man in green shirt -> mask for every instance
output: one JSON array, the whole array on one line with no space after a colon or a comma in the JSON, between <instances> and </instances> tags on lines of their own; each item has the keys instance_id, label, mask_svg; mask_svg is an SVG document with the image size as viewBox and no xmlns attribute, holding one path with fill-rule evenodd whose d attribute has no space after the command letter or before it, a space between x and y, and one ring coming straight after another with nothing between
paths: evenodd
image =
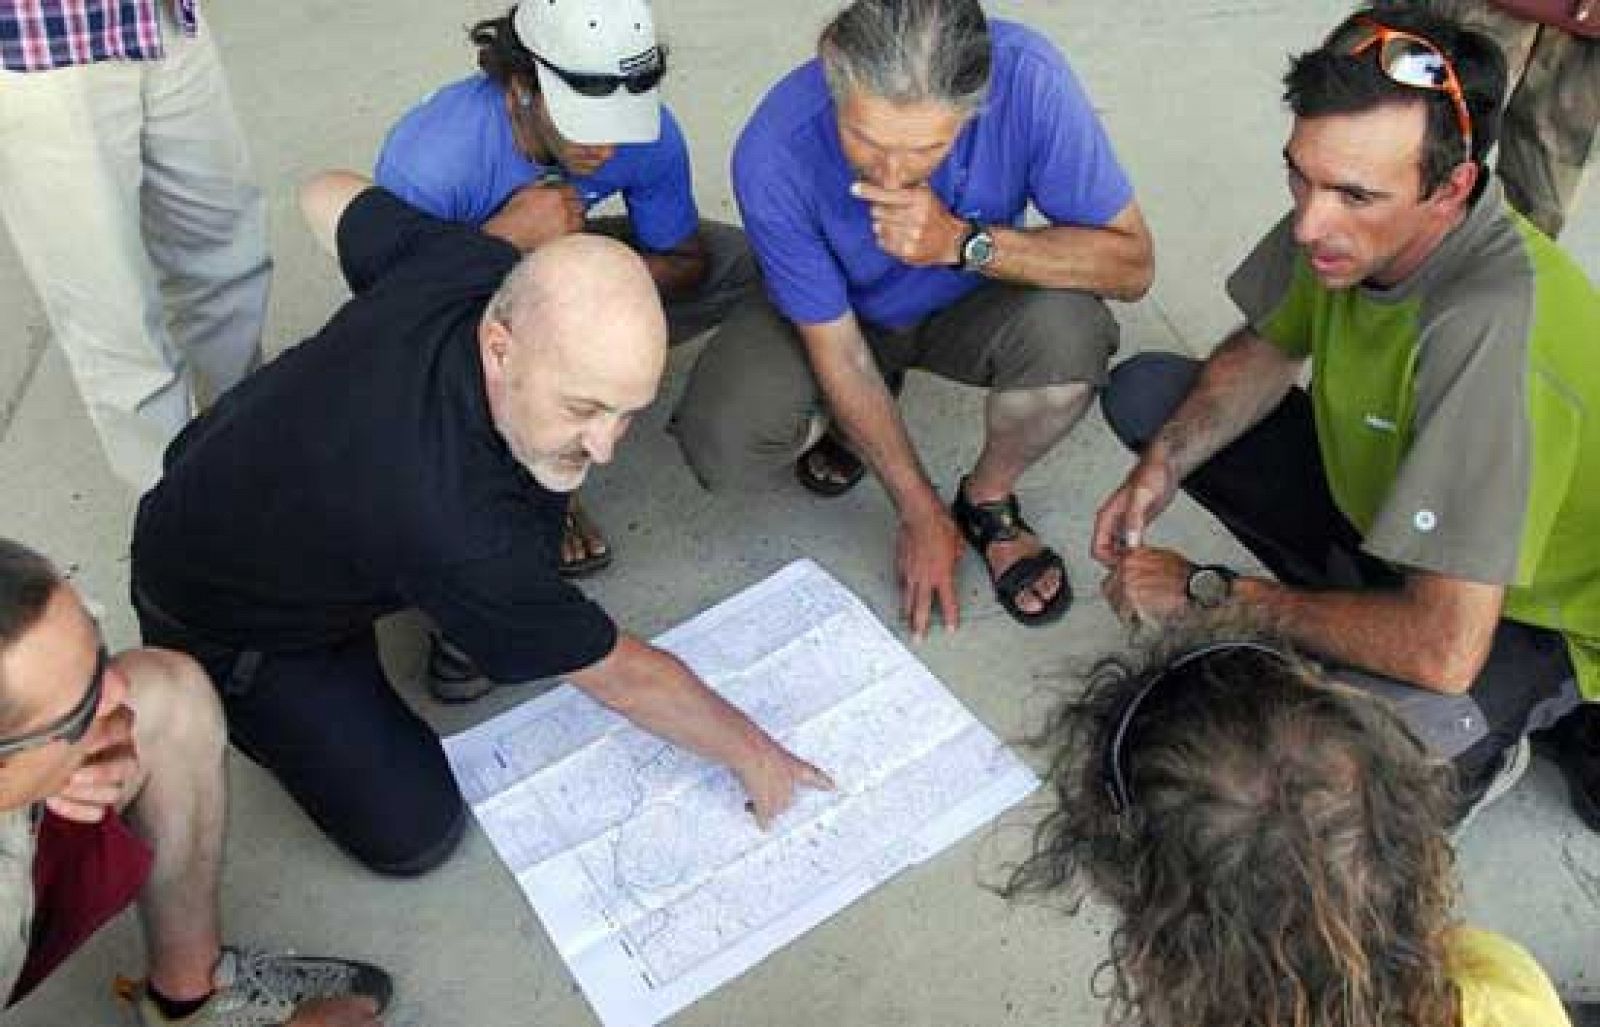
<instances>
[{"instance_id":1,"label":"man in green shirt","mask_svg":"<svg viewBox=\"0 0 1600 1027\"><path fill-rule=\"evenodd\" d=\"M1569 257L1509 208L1482 160L1496 140L1506 64L1489 40L1409 6L1361 11L1339 26L1322 47L1293 60L1285 85L1295 124L1283 153L1294 206L1227 281L1246 323L1203 362L1152 353L1119 366L1103 398L1108 422L1141 457L1098 514L1092 553L1110 570L1103 590L1120 615L1157 622L1204 609L1257 620L1341 668L1339 678L1392 697L1421 736L1457 766L1468 803L1526 762L1526 733L1562 721L1551 734L1580 815L1600 831L1600 706L1578 702L1600 695L1600 294ZM1278 580L1247 577L1145 544L1147 529L1181 485L1257 554ZM1295 386L1309 359L1312 384Z\"/></svg>"}]
</instances>

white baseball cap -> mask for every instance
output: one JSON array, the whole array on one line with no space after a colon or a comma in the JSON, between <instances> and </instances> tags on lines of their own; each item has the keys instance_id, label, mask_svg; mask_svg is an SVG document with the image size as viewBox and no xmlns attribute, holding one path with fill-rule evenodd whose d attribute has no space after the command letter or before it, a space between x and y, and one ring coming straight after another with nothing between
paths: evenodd
<instances>
[{"instance_id":1,"label":"white baseball cap","mask_svg":"<svg viewBox=\"0 0 1600 1027\"><path fill-rule=\"evenodd\" d=\"M520 42L536 57L539 86L555 128L571 142L592 145L654 142L660 135L660 104L657 85L663 65L649 0L523 0L516 9L513 25ZM634 93L631 86L647 82L649 87Z\"/></svg>"}]
</instances>

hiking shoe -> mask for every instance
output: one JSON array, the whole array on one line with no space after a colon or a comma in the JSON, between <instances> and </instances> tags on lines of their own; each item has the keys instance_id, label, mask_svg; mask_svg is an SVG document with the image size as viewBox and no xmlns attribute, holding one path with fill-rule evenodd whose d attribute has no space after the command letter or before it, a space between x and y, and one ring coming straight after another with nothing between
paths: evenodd
<instances>
[{"instance_id":1,"label":"hiking shoe","mask_svg":"<svg viewBox=\"0 0 1600 1027\"><path fill-rule=\"evenodd\" d=\"M1564 775L1574 811L1591 830L1600 832L1600 704L1584 703L1563 718L1553 727L1536 736L1540 753L1553 761Z\"/></svg>"},{"instance_id":2,"label":"hiking shoe","mask_svg":"<svg viewBox=\"0 0 1600 1027\"><path fill-rule=\"evenodd\" d=\"M1512 790L1528 769L1531 762L1532 747L1528 737L1524 736L1503 751L1500 763L1480 792L1474 797L1469 790L1463 801L1463 812L1450 830L1451 841L1459 841L1471 823L1483 809Z\"/></svg>"},{"instance_id":3,"label":"hiking shoe","mask_svg":"<svg viewBox=\"0 0 1600 1027\"><path fill-rule=\"evenodd\" d=\"M461 704L482 698L495 688L494 683L485 677L468 654L448 641L442 634L434 633L430 638L426 674L428 693L437 701L448 704Z\"/></svg>"},{"instance_id":4,"label":"hiking shoe","mask_svg":"<svg viewBox=\"0 0 1600 1027\"><path fill-rule=\"evenodd\" d=\"M224 947L213 975L215 992L199 1010L182 1020L171 1020L164 1016L150 995L147 981L119 982L118 992L132 1007L135 1023L142 1027L279 1027L291 1018L301 1004L315 999L362 995L377 1002L379 1014L387 1007L392 994L392 981L386 972L367 963L337 958L300 956Z\"/></svg>"}]
</instances>

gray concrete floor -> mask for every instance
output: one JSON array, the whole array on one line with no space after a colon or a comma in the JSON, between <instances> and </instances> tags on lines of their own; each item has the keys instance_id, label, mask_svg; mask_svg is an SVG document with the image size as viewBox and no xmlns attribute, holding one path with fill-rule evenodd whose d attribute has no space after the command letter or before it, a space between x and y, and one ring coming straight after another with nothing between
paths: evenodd
<instances>
[{"instance_id":1,"label":"gray concrete floor","mask_svg":"<svg viewBox=\"0 0 1600 1027\"><path fill-rule=\"evenodd\" d=\"M1165 0L1155 3L994 0L991 11L1044 28L1068 53L1103 114L1156 235L1160 276L1147 300L1122 310L1125 347L1206 350L1236 321L1219 282L1287 203L1278 153L1288 124L1276 97L1287 53L1309 47L1346 8L1333 0ZM679 1016L679 1024L1095 1024L1102 1015L1089 981L1104 952L1108 918L1093 907L1073 920L1047 908L1011 908L979 886L1019 844L1016 829L986 833L889 884ZM393 969L401 992L394 1025L586 1024L594 1019L515 885L475 830L449 865L421 882L378 881L337 854L262 772L235 759L225 903L230 938L363 955ZM342 297L342 283L297 222L291 201L296 182L321 167L368 168L386 126L424 92L469 70L463 25L502 6L485 0L306 0L283 4L212 4L212 13L272 210L277 269L267 346L277 352L318 328ZM817 559L891 621L895 607L888 504L875 485L829 503L784 485L740 502L714 502L695 488L660 426L694 351L676 352L663 397L588 493L618 550L618 562L591 590L633 630L651 635L803 555ZM0 357L0 530L49 551L104 608L107 633L117 645L136 641L124 599L132 496L110 477L48 328L12 253L0 248L0 305L7 325ZM1125 636L1098 596L1085 545L1094 509L1129 462L1095 417L1026 481L1022 497L1034 522L1064 551L1083 598L1060 627L1029 633L995 608L976 560L964 566L965 626L920 646L917 653L992 728L1016 738L1032 724L1071 658L1118 646ZM1600 997L1600 842L1570 815L1559 775L1539 763L1522 785L1478 821L1460 852L1467 918L1521 938L1569 993ZM725 171L729 144L766 86L804 57L833 4L814 0L779 5L718 0L662 0L657 13L674 57L666 91L693 144L703 211L734 218ZM7 1021L23 1026L115 1023L107 982L142 967L135 922L122 918ZM947 491L974 456L979 401L973 393L922 377L912 379L904 407L930 471ZM402 617L385 632L393 673L426 716L448 732L520 700L515 688L465 712L441 710L420 696L417 625ZM1245 561L1205 514L1183 505L1163 519L1156 535L1193 553ZM1591 192L1566 237L1592 276L1600 276L1600 203Z\"/></svg>"}]
</instances>

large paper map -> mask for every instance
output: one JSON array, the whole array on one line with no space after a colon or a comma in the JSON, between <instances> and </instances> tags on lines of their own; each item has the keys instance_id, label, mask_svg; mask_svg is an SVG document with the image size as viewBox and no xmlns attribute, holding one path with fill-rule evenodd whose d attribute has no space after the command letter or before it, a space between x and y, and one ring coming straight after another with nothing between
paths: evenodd
<instances>
[{"instance_id":1,"label":"large paper map","mask_svg":"<svg viewBox=\"0 0 1600 1027\"><path fill-rule=\"evenodd\" d=\"M807 792L766 834L757 829L732 774L640 731L566 684L445 742L450 762L479 822L512 872L598 1014L607 1027L655 1024L747 969L903 869L942 850L1030 794L1038 780L933 677L852 594L809 560L803 559L657 639L790 749L827 771L839 786L835 793Z\"/></svg>"}]
</instances>

